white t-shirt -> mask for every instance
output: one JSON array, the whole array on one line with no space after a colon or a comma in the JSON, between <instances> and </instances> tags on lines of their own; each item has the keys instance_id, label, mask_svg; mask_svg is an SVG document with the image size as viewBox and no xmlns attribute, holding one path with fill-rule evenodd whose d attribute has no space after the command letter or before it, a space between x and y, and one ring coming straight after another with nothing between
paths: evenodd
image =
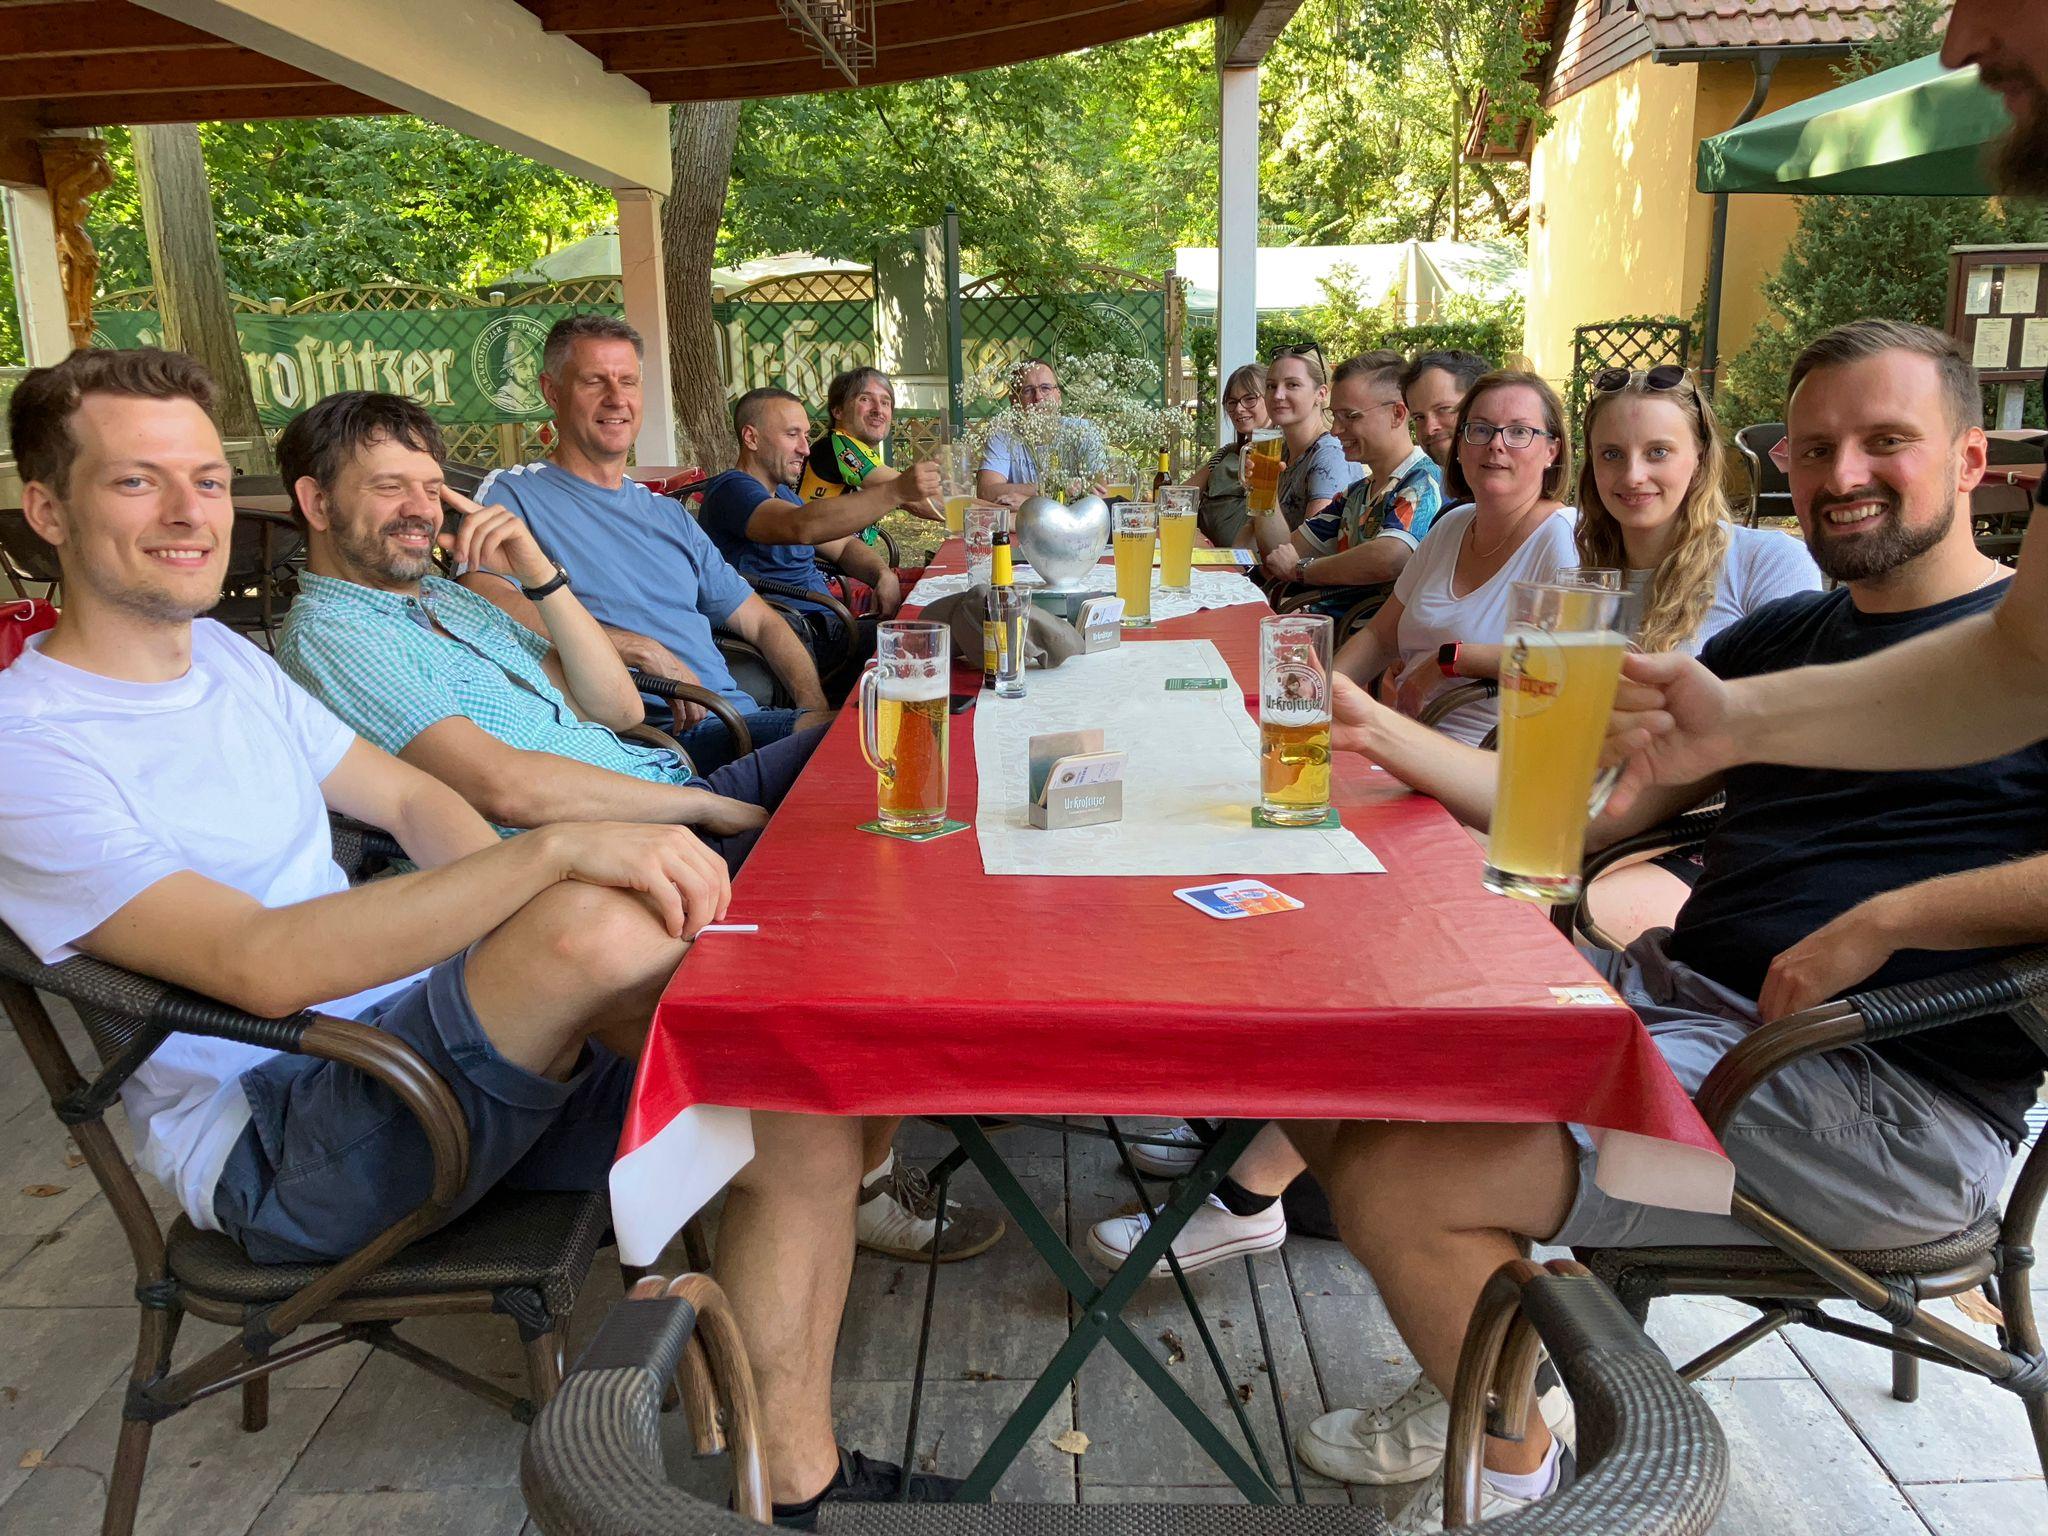
<instances>
[{"instance_id":1,"label":"white t-shirt","mask_svg":"<svg viewBox=\"0 0 2048 1536\"><path fill-rule=\"evenodd\" d=\"M216 622L201 619L193 625L191 667L175 682L148 685L103 677L42 656L38 636L0 679L0 916L46 964L71 957L76 942L153 884L187 869L243 892L272 908L345 890L347 879L334 860L321 784L357 738L256 648ZM144 1169L176 1194L187 1216L202 1229L217 1230L211 1203L221 1168L251 1114L239 1076L276 1052L247 1044L173 1032L120 1090ZM409 983L410 978L324 1005L319 1011L347 1018Z\"/></svg>"},{"instance_id":2,"label":"white t-shirt","mask_svg":"<svg viewBox=\"0 0 2048 1536\"><path fill-rule=\"evenodd\" d=\"M1468 504L1440 514L1396 580L1393 595L1404 607L1397 631L1401 682L1420 667L1433 665L1440 645L1452 641L1473 644L1498 644L1504 636L1511 587L1515 582L1540 580L1560 568L1578 564L1574 539L1577 515L1574 508L1559 508L1529 533L1499 571L1469 594L1453 595L1452 580L1464 537L1476 514L1476 507ZM1490 700L1458 707L1436 727L1456 739L1477 745L1498 720L1496 702ZM1431 695L1461 682L1451 679Z\"/></svg>"},{"instance_id":3,"label":"white t-shirt","mask_svg":"<svg viewBox=\"0 0 2048 1536\"><path fill-rule=\"evenodd\" d=\"M1822 578L1801 538L1773 529L1757 529L1731 523L1728 543L1715 591L1698 629L1676 650L1695 657L1708 640L1723 629L1763 605L1794 593L1821 590ZM1655 574L1653 570L1628 572L1630 589L1645 593Z\"/></svg>"}]
</instances>

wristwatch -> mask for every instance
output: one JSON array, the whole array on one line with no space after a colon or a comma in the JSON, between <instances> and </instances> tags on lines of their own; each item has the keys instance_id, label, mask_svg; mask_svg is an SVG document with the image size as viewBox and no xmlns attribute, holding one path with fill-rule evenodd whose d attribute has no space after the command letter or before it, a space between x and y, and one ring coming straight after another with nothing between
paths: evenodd
<instances>
[{"instance_id":1,"label":"wristwatch","mask_svg":"<svg viewBox=\"0 0 2048 1536\"><path fill-rule=\"evenodd\" d=\"M537 586L521 586L522 593L529 601L538 602L557 591L569 585L569 578L565 569L557 561L554 565L554 576Z\"/></svg>"},{"instance_id":2,"label":"wristwatch","mask_svg":"<svg viewBox=\"0 0 2048 1536\"><path fill-rule=\"evenodd\" d=\"M1437 663L1440 671L1447 677L1458 677L1458 659L1461 647L1459 642L1451 641L1440 645L1437 651Z\"/></svg>"}]
</instances>

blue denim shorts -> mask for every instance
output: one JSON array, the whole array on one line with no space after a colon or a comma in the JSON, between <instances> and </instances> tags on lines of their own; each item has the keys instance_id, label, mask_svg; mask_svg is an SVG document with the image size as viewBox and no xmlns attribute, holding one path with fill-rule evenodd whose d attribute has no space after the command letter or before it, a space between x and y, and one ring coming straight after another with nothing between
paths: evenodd
<instances>
[{"instance_id":1,"label":"blue denim shorts","mask_svg":"<svg viewBox=\"0 0 2048 1536\"><path fill-rule=\"evenodd\" d=\"M1804 1060L1774 1075L1742 1106L1724 1134L1723 1145L1745 1183L1766 1205L1823 1244L1846 1249L1900 1248L1934 1240L1965 1228L1994 1205L2014 1154L1994 1126L1954 1097L1867 1047L1848 1047ZM1758 1025L1753 1003L1668 956L1669 929L1654 929L1622 953L1588 954L1633 1008L1686 1092L1695 1093L1718 1061ZM1610 1197L1594 1184L1595 1144L1584 1126L1572 1125L1579 1173L1577 1194L1563 1226L1549 1242L1580 1247L1728 1246L1761 1244L1763 1239L1733 1218L1656 1207Z\"/></svg>"},{"instance_id":2,"label":"blue denim shorts","mask_svg":"<svg viewBox=\"0 0 2048 1536\"><path fill-rule=\"evenodd\" d=\"M325 1262L344 1257L421 1204L431 1185L431 1155L420 1125L382 1084L349 1065L282 1053L249 1070L240 1080L253 1114L223 1168L212 1202L217 1221L258 1263ZM618 1143L633 1078L633 1064L591 1042L572 1077L560 1082L528 1071L502 1057L483 1032L465 988L465 955L457 955L358 1019L400 1038L449 1086L469 1128L468 1178L448 1218L452 1221L498 1184L526 1190L584 1190L604 1188Z\"/></svg>"}]
</instances>

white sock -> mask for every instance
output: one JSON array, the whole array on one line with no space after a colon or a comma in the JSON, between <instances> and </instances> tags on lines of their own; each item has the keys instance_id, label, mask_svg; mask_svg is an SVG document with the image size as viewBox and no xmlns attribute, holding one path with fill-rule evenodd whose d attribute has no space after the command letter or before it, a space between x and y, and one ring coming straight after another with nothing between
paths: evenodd
<instances>
[{"instance_id":1,"label":"white sock","mask_svg":"<svg viewBox=\"0 0 2048 1536\"><path fill-rule=\"evenodd\" d=\"M864 1189L879 1180L886 1177L892 1172L895 1160L893 1147L886 1152L883 1161L863 1176L861 1184Z\"/></svg>"},{"instance_id":2,"label":"white sock","mask_svg":"<svg viewBox=\"0 0 2048 1536\"><path fill-rule=\"evenodd\" d=\"M1536 1471L1523 1474L1512 1474L1485 1468L1485 1479L1497 1490L1512 1497L1528 1500L1542 1499L1554 1491L1559 1475L1561 1447L1559 1441L1553 1436L1544 1460Z\"/></svg>"}]
</instances>

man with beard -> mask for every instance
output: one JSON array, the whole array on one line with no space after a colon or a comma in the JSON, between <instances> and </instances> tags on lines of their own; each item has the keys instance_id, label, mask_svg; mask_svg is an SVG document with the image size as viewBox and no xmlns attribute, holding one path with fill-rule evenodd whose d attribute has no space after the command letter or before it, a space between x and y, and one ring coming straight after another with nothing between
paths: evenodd
<instances>
[{"instance_id":1,"label":"man with beard","mask_svg":"<svg viewBox=\"0 0 2048 1536\"><path fill-rule=\"evenodd\" d=\"M1628 815L1603 815L1589 838L1597 847L1723 792L1727 808L1705 847L1705 870L1671 929L1652 929L1624 954L1594 954L1689 1092L1755 1027L1863 984L1881 986L1928 977L2024 943L2048 921L2048 749L2040 744L1970 767L1902 775L1754 767L1644 795ZM1820 337L1794 363L1788 406L1794 505L1814 560L1843 586L1773 601L1714 636L1701 658L1722 679L1861 656L1984 613L2000 600L2004 569L1975 551L1964 499L1984 474L1985 442L1976 374L1950 338L1920 326L1863 321ZM1325 1414L1300 1436L1303 1461L1343 1480L1391 1484L1434 1473L1443 1453L1448 1389L1473 1304L1487 1278L1531 1241L1588 1247L1756 1245L1761 1239L1730 1217L1632 1203L1596 1186L1594 1139L1582 1126L1323 1123L1286 1127L1329 1195L1343 1238L1366 1265L1424 1376L1389 1406ZM1870 1250L1922 1243L1966 1227L1994 1205L2045 1065L2042 1053L2008 1015L1812 1057L1776 1074L1737 1113L1722 1139L1741 1179L1775 1210L1829 1246ZM1340 677L1332 745L1364 752L1477 827L1491 819L1494 757L1399 720ZM1533 1416L1523 1442L1488 1441L1482 1520L1546 1495L1572 1470L1548 1429ZM1441 1495L1431 1486L1395 1524L1397 1532L1441 1527Z\"/></svg>"},{"instance_id":2,"label":"man with beard","mask_svg":"<svg viewBox=\"0 0 2048 1536\"><path fill-rule=\"evenodd\" d=\"M673 751L620 739L643 719L643 702L611 642L519 519L503 507L477 505L445 487L440 431L422 407L396 395L354 390L329 396L288 423L278 442L279 467L309 541L307 567L275 648L279 665L365 739L456 789L478 811L505 832L567 821L643 821L690 826L735 872L824 733L814 728L776 741L701 778ZM517 582L546 632L527 630L481 596L432 572L437 544L471 567ZM441 533L443 501L458 512L454 531Z\"/></svg>"},{"instance_id":3,"label":"man with beard","mask_svg":"<svg viewBox=\"0 0 2048 1536\"><path fill-rule=\"evenodd\" d=\"M827 589L827 578L816 563L820 555L873 590L872 612L862 616L859 652L863 659L873 654L875 620L893 616L903 602L899 579L876 550L863 543L858 535L885 514L900 508L915 510L942 492L937 466L925 461L894 477L872 479L859 489L808 501L797 495L810 455L808 415L798 397L783 389L759 388L743 394L733 407L734 432L739 444L738 466L712 479L702 491L701 523L727 561L746 578L776 582L810 592ZM814 655L829 655L844 642L837 619L823 604L794 601L803 614Z\"/></svg>"},{"instance_id":4,"label":"man with beard","mask_svg":"<svg viewBox=\"0 0 2048 1536\"><path fill-rule=\"evenodd\" d=\"M1676 653L1628 658L1612 721L1610 752L1628 762L1613 802L1622 809L1647 786L1682 783L1746 762L1881 769L1930 768L1981 760L2048 736L2048 546L2048 533L2031 524L2008 595L1995 608L1903 647L1820 674L1803 669L1726 684ZM1956 0L1941 57L1952 68L1976 64L1985 84L2001 92L2015 125L1998 152L1996 171L2008 192L2048 196L2048 5L2036 0ZM2036 489L2036 507L2048 505L2048 478Z\"/></svg>"}]
</instances>

